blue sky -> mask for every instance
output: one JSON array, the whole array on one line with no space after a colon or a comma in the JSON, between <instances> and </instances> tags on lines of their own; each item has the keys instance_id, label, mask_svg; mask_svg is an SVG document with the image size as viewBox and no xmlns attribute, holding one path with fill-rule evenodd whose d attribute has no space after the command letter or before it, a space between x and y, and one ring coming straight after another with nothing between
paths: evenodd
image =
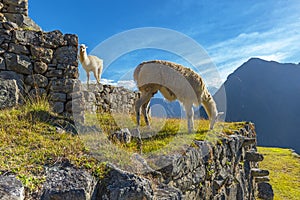
<instances>
[{"instance_id":1,"label":"blue sky","mask_svg":"<svg viewBox=\"0 0 300 200\"><path fill-rule=\"evenodd\" d=\"M64 33L73 33L79 35L79 42L88 45L88 51L104 59L105 69L102 77L104 82L110 82L122 84L133 88L132 71L136 65L143 61L153 59L162 59L180 63L192 67L196 67L201 75L203 75L209 86L218 87L226 78L232 72L251 57L259 57L263 59L284 62L300 63L300 1L296 0L230 0L226 1L208 0L168 0L164 1L158 0L130 0L126 1L90 0L81 1L61 0L44 1L38 0L29 0L29 16L40 25L43 30L48 31L59 29ZM126 43L111 45L108 51L104 52L100 47L115 36L129 30L145 27L157 27L172 31L176 34L182 34L200 45L214 64L213 71L201 66L200 59L198 64L189 62L185 57L193 57L193 50L185 51L184 56L157 48L141 48L119 55L111 62L107 63L109 52L115 52ZM168 38L158 37L166 42L172 42L168 45L172 47L183 45L182 48L188 48L183 41L168 41ZM86 81L85 73L80 66L80 80ZM156 32L146 35L144 39L148 41Z\"/></svg>"}]
</instances>

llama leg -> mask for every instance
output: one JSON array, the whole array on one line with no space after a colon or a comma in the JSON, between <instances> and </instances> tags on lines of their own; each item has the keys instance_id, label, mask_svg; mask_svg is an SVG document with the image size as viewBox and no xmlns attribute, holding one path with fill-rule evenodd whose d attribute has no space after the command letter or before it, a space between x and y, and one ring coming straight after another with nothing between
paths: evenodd
<instances>
[{"instance_id":1,"label":"llama leg","mask_svg":"<svg viewBox=\"0 0 300 200\"><path fill-rule=\"evenodd\" d=\"M143 106L152 96L153 95L149 92L146 93L141 95L143 96L139 97L141 98L137 100L135 104L136 118L138 127L140 124L140 111L141 113L140 109L142 105ZM144 109L143 112L144 114Z\"/></svg>"},{"instance_id":2,"label":"llama leg","mask_svg":"<svg viewBox=\"0 0 300 200\"><path fill-rule=\"evenodd\" d=\"M87 72L87 86L89 89L89 82L90 76L89 72Z\"/></svg>"},{"instance_id":3,"label":"llama leg","mask_svg":"<svg viewBox=\"0 0 300 200\"><path fill-rule=\"evenodd\" d=\"M149 117L149 110L150 112L149 105L151 96L146 102L146 104L145 102L142 106L142 112L144 116L145 121L147 126L150 128Z\"/></svg>"},{"instance_id":4,"label":"llama leg","mask_svg":"<svg viewBox=\"0 0 300 200\"><path fill-rule=\"evenodd\" d=\"M92 72L94 73L94 77L95 77L98 84L101 83L99 81L98 74L98 70L96 69Z\"/></svg>"},{"instance_id":5,"label":"llama leg","mask_svg":"<svg viewBox=\"0 0 300 200\"><path fill-rule=\"evenodd\" d=\"M100 84L102 70L100 66L98 69L98 78Z\"/></svg>"},{"instance_id":6,"label":"llama leg","mask_svg":"<svg viewBox=\"0 0 300 200\"><path fill-rule=\"evenodd\" d=\"M193 131L194 127L194 116L193 107L189 105L190 106L186 106L185 108L187 117L188 127L188 132L191 133Z\"/></svg>"}]
</instances>

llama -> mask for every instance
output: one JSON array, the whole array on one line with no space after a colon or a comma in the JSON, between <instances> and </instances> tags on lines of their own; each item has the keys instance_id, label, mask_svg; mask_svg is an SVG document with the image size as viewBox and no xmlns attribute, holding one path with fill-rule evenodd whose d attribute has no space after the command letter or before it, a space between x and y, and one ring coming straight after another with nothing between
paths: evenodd
<instances>
[{"instance_id":1,"label":"llama","mask_svg":"<svg viewBox=\"0 0 300 200\"><path fill-rule=\"evenodd\" d=\"M79 54L80 61L82 65L86 72L87 76L87 84L89 87L90 72L92 71L96 79L98 84L100 83L101 73L102 75L103 64L103 60L95 56L91 55L87 55L86 49L88 47L83 44L81 44L80 47L80 56Z\"/></svg>"},{"instance_id":2,"label":"llama","mask_svg":"<svg viewBox=\"0 0 300 200\"><path fill-rule=\"evenodd\" d=\"M149 118L149 104L150 100L159 90L167 101L173 101L177 99L182 103L186 112L187 116L188 130L190 134L194 128L194 117L193 106L199 106L202 104L210 120L210 129L213 129L214 125L218 118L224 112L218 112L217 109L216 104L206 87L201 77L194 71L181 65L166 61L156 60L144 62L138 65L134 72L134 79L141 94L140 98L136 102L135 106L137 123L138 127L140 124L140 115L141 109L144 116L146 124L150 127Z\"/></svg>"}]
</instances>

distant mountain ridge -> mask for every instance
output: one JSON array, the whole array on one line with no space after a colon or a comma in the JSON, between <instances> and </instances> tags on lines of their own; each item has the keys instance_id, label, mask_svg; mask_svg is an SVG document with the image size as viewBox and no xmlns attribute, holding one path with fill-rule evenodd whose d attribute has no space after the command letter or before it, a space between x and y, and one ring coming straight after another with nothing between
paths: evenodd
<instances>
[{"instance_id":1,"label":"distant mountain ridge","mask_svg":"<svg viewBox=\"0 0 300 200\"><path fill-rule=\"evenodd\" d=\"M256 58L252 58L245 63L229 75L222 87L225 87L227 99L227 106L226 121L251 121L255 123L257 132L258 144L265 146L272 146L287 147L295 149L299 154L300 150L300 64L283 64L272 61L267 61ZM218 106L221 93L218 91L214 96Z\"/></svg>"}]
</instances>

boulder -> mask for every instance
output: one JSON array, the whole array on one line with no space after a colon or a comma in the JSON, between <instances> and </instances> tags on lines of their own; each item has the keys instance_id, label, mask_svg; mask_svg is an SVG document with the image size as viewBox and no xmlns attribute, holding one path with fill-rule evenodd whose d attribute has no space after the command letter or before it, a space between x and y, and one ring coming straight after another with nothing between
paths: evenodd
<instances>
[{"instance_id":1,"label":"boulder","mask_svg":"<svg viewBox=\"0 0 300 200\"><path fill-rule=\"evenodd\" d=\"M118 142L116 141L127 144L131 142L131 134L128 128L124 128L124 129L119 130L121 131L116 131L112 133L109 135L109 139L115 142Z\"/></svg>"},{"instance_id":2,"label":"boulder","mask_svg":"<svg viewBox=\"0 0 300 200\"><path fill-rule=\"evenodd\" d=\"M77 169L71 166L65 166L55 166L47 169L46 172L47 179L43 186L43 193L41 199L44 200L88 200L92 198L94 189L96 185L96 181L94 177L87 172L83 170Z\"/></svg>"},{"instance_id":3,"label":"boulder","mask_svg":"<svg viewBox=\"0 0 300 200\"><path fill-rule=\"evenodd\" d=\"M25 199L24 192L24 187L21 182L20 180L16 179L15 175L10 175L1 175L0 178L0 199L7 200L23 200Z\"/></svg>"},{"instance_id":4,"label":"boulder","mask_svg":"<svg viewBox=\"0 0 300 200\"><path fill-rule=\"evenodd\" d=\"M15 106L17 105L19 98L19 91L16 80L9 80L1 79L0 77L0 109L2 109Z\"/></svg>"},{"instance_id":5,"label":"boulder","mask_svg":"<svg viewBox=\"0 0 300 200\"><path fill-rule=\"evenodd\" d=\"M108 173L104 179L99 182L98 190L96 195L96 199L105 199L110 200L108 199L129 200L148 200L153 199L153 195L154 193L152 189L150 181L144 178L138 176L121 170L112 165L108 164Z\"/></svg>"}]
</instances>

